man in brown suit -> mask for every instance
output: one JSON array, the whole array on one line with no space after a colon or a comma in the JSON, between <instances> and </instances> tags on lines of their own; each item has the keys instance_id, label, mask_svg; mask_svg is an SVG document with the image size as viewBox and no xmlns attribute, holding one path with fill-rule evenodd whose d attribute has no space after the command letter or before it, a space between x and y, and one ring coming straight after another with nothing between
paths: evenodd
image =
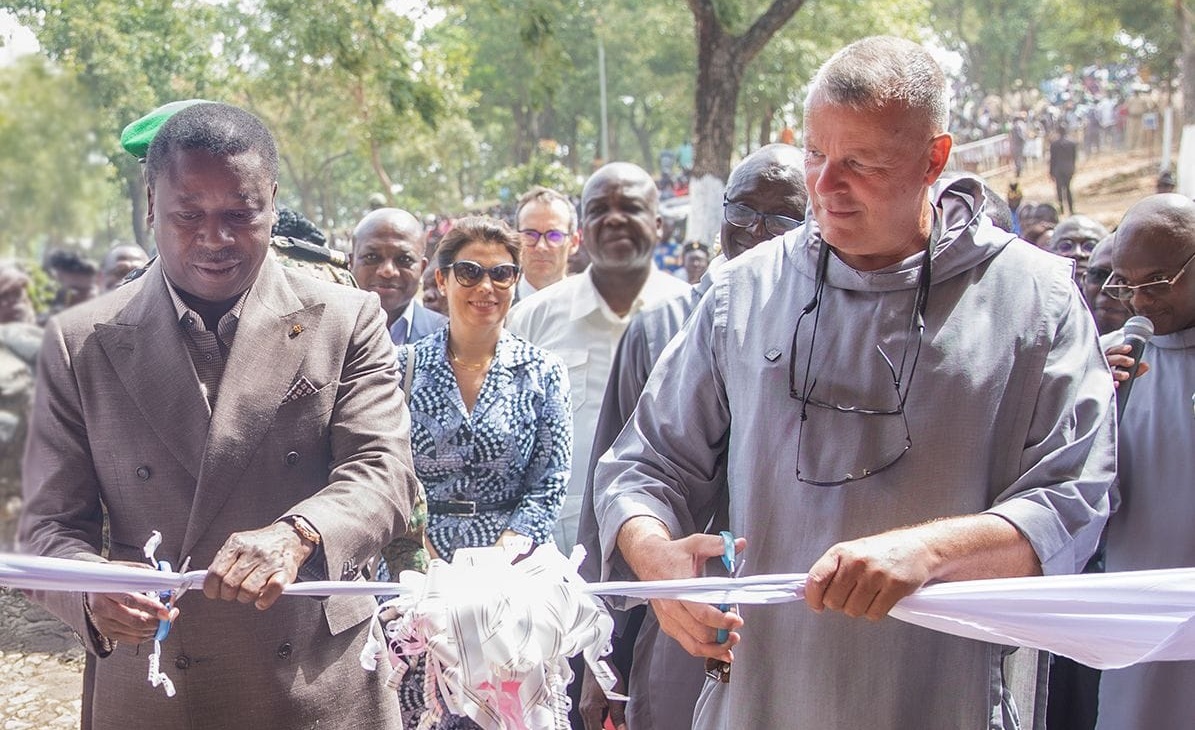
<instances>
[{"instance_id":1,"label":"man in brown suit","mask_svg":"<svg viewBox=\"0 0 1195 730\"><path fill-rule=\"evenodd\" d=\"M257 117L225 104L198 104L177 113L156 135L147 156L148 215L160 256L136 281L50 320L39 362L38 388L26 454L20 545L28 552L71 559L144 562L140 548L154 529L163 535L156 557L210 570L202 588L183 595L176 608L176 623L162 647L162 666L178 689L174 699L147 684L147 658L158 621L173 615L156 599L140 594L41 594L36 598L81 634L90 656L84 687L84 727L130 729L280 727L398 728L397 697L357 664L375 604L369 597L297 598L279 596L296 577L361 579L361 566L405 528L417 486L409 454L409 419L394 370L393 351L376 297L291 272L267 257L278 165L273 139ZM102 545L105 511L111 535Z\"/></svg>"}]
</instances>

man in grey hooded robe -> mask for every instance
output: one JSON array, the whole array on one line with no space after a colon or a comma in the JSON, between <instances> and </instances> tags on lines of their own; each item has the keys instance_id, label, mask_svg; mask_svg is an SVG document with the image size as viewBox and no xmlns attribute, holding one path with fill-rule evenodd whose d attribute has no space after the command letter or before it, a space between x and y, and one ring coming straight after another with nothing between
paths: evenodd
<instances>
[{"instance_id":1,"label":"man in grey hooded robe","mask_svg":"<svg viewBox=\"0 0 1195 730\"><path fill-rule=\"evenodd\" d=\"M730 684L721 686L725 728L1012 728L1025 726L1012 703L1004 668L1009 648L944 635L884 617L895 602L931 581L1074 573L1094 550L1105 521L1115 458L1111 379L1089 314L1071 275L1071 265L992 226L980 181L965 176L938 184L950 151L943 75L924 48L895 38L869 38L841 50L818 72L805 103L806 179L814 220L786 235L780 245L756 248L722 267L691 318L655 368L629 424L600 463L594 481L605 486L595 505L603 552L603 577L653 579L689 577L724 549L720 537L696 534L692 511L724 488L746 575L809 572L804 605L743 606L741 616L709 606L671 601L652 602L662 628L692 654L733 661ZM694 727L717 727L699 714ZM725 459L725 487L717 477Z\"/></svg>"}]
</instances>

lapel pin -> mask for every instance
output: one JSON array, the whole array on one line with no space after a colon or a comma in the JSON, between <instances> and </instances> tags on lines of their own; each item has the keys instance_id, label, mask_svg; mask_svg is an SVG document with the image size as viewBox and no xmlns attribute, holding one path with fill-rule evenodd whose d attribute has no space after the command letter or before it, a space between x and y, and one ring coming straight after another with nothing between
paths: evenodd
<instances>
[{"instance_id":1,"label":"lapel pin","mask_svg":"<svg viewBox=\"0 0 1195 730\"><path fill-rule=\"evenodd\" d=\"M780 349L776 348L771 348L766 352L764 356L767 361L772 362L776 362L780 358L782 353Z\"/></svg>"},{"instance_id":2,"label":"lapel pin","mask_svg":"<svg viewBox=\"0 0 1195 730\"><path fill-rule=\"evenodd\" d=\"M299 335L303 330L303 326L300 324L294 324L291 329L289 335L290 338L293 338Z\"/></svg>"}]
</instances>

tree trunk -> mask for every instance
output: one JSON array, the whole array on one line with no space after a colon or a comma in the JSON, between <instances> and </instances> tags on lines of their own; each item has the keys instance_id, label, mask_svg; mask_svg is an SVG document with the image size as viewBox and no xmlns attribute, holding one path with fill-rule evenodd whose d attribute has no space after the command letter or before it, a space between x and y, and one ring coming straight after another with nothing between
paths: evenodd
<instances>
[{"instance_id":1,"label":"tree trunk","mask_svg":"<svg viewBox=\"0 0 1195 730\"><path fill-rule=\"evenodd\" d=\"M1188 197L1195 195L1195 179L1188 171L1195 162L1195 26L1195 19L1191 10L1183 0L1174 0L1182 47L1182 86L1184 106L1183 111L1183 124L1180 142L1178 162L1176 166L1177 186L1176 192Z\"/></svg>"},{"instance_id":2,"label":"tree trunk","mask_svg":"<svg viewBox=\"0 0 1195 730\"><path fill-rule=\"evenodd\" d=\"M712 175L724 180L729 173L730 161L734 147L734 135L737 101L742 79L743 67L734 51L734 39L720 32L716 36L699 39L699 63L696 87L693 176Z\"/></svg>"},{"instance_id":3,"label":"tree trunk","mask_svg":"<svg viewBox=\"0 0 1195 730\"><path fill-rule=\"evenodd\" d=\"M762 147L772 143L772 123L775 113L775 109L769 107L765 109L760 121L759 146Z\"/></svg>"},{"instance_id":4,"label":"tree trunk","mask_svg":"<svg viewBox=\"0 0 1195 730\"><path fill-rule=\"evenodd\" d=\"M774 0L741 36L732 36L719 16L715 0L689 0L689 6L694 16L698 52L695 113L693 134L694 162L690 187L690 214L686 234L689 239L712 243L719 228L721 197L734 149L737 102L744 70L776 33L803 6L804 0Z\"/></svg>"},{"instance_id":5,"label":"tree trunk","mask_svg":"<svg viewBox=\"0 0 1195 730\"><path fill-rule=\"evenodd\" d=\"M376 139L371 138L369 142L371 167L372 167L383 188L382 192L386 199L388 206L394 206L393 183L391 178L385 168L381 158L381 151Z\"/></svg>"},{"instance_id":6,"label":"tree trunk","mask_svg":"<svg viewBox=\"0 0 1195 730\"><path fill-rule=\"evenodd\" d=\"M514 157L513 164L520 165L527 164L530 160L534 143L533 120L534 113L524 105L519 102L511 106L512 117L515 122L516 136L513 148Z\"/></svg>"},{"instance_id":7,"label":"tree trunk","mask_svg":"<svg viewBox=\"0 0 1195 730\"><path fill-rule=\"evenodd\" d=\"M1195 33L1193 13L1183 0L1175 0L1175 7L1179 26L1182 52L1181 57L1182 68L1183 114L1184 125L1195 123Z\"/></svg>"},{"instance_id":8,"label":"tree trunk","mask_svg":"<svg viewBox=\"0 0 1195 730\"><path fill-rule=\"evenodd\" d=\"M655 162L652 149L651 130L648 123L649 113L644 102L635 100L628 109L628 122L637 140L642 160L642 167L651 174L655 175ZM637 106L642 111L642 115L636 113Z\"/></svg>"},{"instance_id":9,"label":"tree trunk","mask_svg":"<svg viewBox=\"0 0 1195 730\"><path fill-rule=\"evenodd\" d=\"M564 162L567 167L575 173L580 169L578 151L578 135L577 130L578 124L578 120L576 116L570 116L565 123L561 141L565 145L566 151L564 158Z\"/></svg>"}]
</instances>

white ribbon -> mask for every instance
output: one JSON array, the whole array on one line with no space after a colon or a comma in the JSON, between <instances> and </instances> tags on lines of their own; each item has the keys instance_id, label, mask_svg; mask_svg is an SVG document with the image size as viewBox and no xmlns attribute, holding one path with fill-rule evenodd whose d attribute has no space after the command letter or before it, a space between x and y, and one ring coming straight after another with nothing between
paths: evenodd
<instances>
[{"instance_id":1,"label":"white ribbon","mask_svg":"<svg viewBox=\"0 0 1195 730\"><path fill-rule=\"evenodd\" d=\"M415 591L382 604L378 614L388 637L388 653L375 639L361 658L364 668L374 668L381 653L398 672L404 672L408 662L421 656L426 659L425 714L418 728L430 727L445 711L470 717L486 730L525 730L529 728L568 728L568 700L565 690L572 676L566 657L581 653L604 689L610 691L616 678L599 659L608 649L613 623L602 604L584 591L574 565L552 546L542 546L517 563L511 563L525 548L494 547L457 550L452 564L433 559L427 575L404 571L400 581ZM436 696L443 696L443 708Z\"/></svg>"},{"instance_id":2,"label":"white ribbon","mask_svg":"<svg viewBox=\"0 0 1195 730\"><path fill-rule=\"evenodd\" d=\"M168 697L174 697L176 692L173 682L165 672L161 670L161 654L162 650L161 643L155 635L154 648L148 659L148 680L152 687L156 688L161 686ZM159 568L159 563L156 558L156 550L162 542L162 534L155 530L147 541L143 548L143 554L152 567ZM150 593L151 597L158 598L158 593Z\"/></svg>"},{"instance_id":3,"label":"white ribbon","mask_svg":"<svg viewBox=\"0 0 1195 730\"><path fill-rule=\"evenodd\" d=\"M1195 660L1195 567L1152 571L999 579L935 584L923 588L897 604L890 616L924 627L968 638L1053 652L1098 669L1112 669L1150 661ZM0 554L0 585L23 589L95 592L145 592L178 589L202 584L206 571L178 573L152 571L118 565L53 558ZM714 604L771 604L798 600L803 596L804 573L727 578L577 584L577 592L638 598L675 599ZM317 581L291 584L284 589L286 595L395 595L409 599L417 593L413 583L388 583ZM473 568L476 585L484 585L485 568Z\"/></svg>"}]
</instances>

